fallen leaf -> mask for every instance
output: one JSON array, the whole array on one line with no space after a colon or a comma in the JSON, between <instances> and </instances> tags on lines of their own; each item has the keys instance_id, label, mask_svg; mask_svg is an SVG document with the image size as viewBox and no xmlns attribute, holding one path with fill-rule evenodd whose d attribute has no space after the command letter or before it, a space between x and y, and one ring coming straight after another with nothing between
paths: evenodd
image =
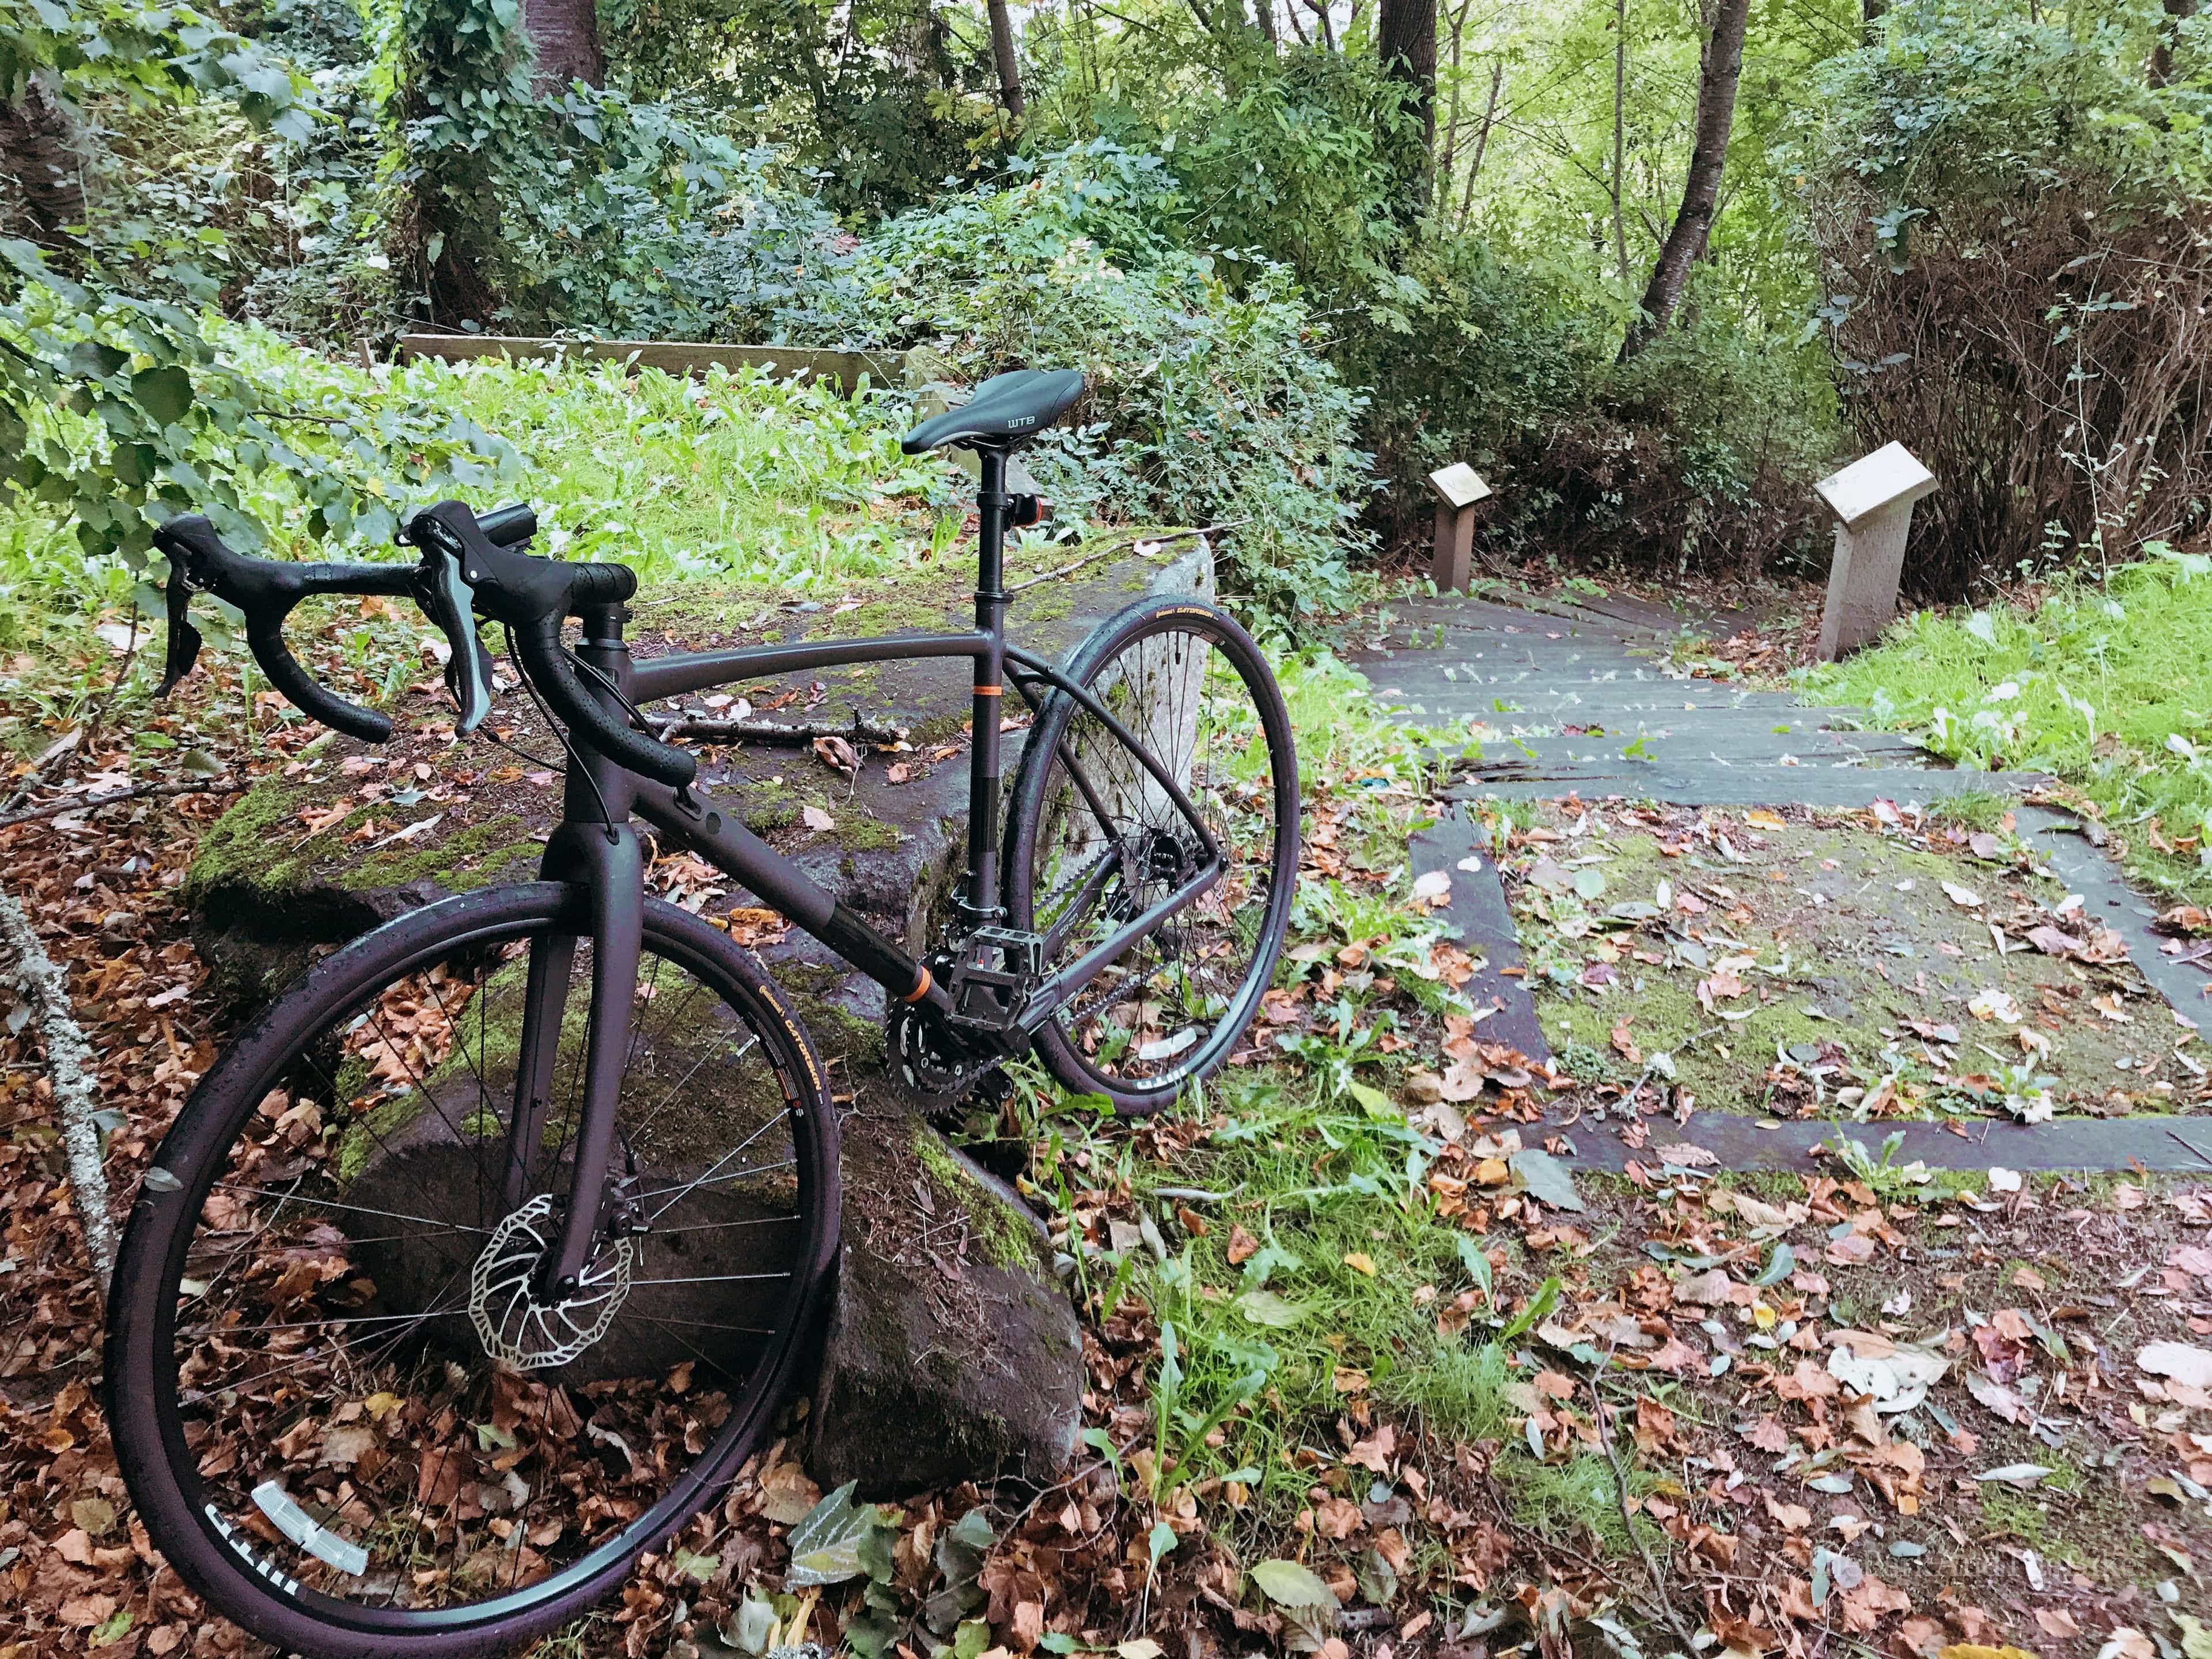
<instances>
[{"instance_id":1,"label":"fallen leaf","mask_svg":"<svg viewBox=\"0 0 2212 1659\"><path fill-rule=\"evenodd\" d=\"M1309 1310L1303 1305L1291 1302L1274 1292L1264 1290L1245 1291L1235 1298L1234 1305L1246 1319L1255 1324L1275 1328L1288 1328L1305 1319Z\"/></svg>"},{"instance_id":2,"label":"fallen leaf","mask_svg":"<svg viewBox=\"0 0 2212 1659\"><path fill-rule=\"evenodd\" d=\"M1992 988L1977 992L1968 1003L1968 1010L1975 1018L1984 1020L1996 1019L2010 1025L2019 1025L2022 1017L2017 1005L2009 995L2002 990Z\"/></svg>"},{"instance_id":3,"label":"fallen leaf","mask_svg":"<svg viewBox=\"0 0 2212 1659\"><path fill-rule=\"evenodd\" d=\"M1941 883L1944 891L1954 903L1962 908L1978 908L1984 902L1980 895L1961 885L1945 879Z\"/></svg>"},{"instance_id":4,"label":"fallen leaf","mask_svg":"<svg viewBox=\"0 0 2212 1659\"><path fill-rule=\"evenodd\" d=\"M834 770L848 778L857 775L860 764L859 757L850 743L842 737L833 734L825 734L814 738L811 747L816 756Z\"/></svg>"},{"instance_id":5,"label":"fallen leaf","mask_svg":"<svg viewBox=\"0 0 2212 1659\"><path fill-rule=\"evenodd\" d=\"M1296 1608L1314 1607L1334 1610L1340 1605L1339 1599L1325 1582L1306 1567L1290 1560L1271 1559L1255 1564L1248 1574L1269 1599L1282 1606Z\"/></svg>"},{"instance_id":6,"label":"fallen leaf","mask_svg":"<svg viewBox=\"0 0 2212 1659\"><path fill-rule=\"evenodd\" d=\"M836 821L830 813L821 808L808 804L801 808L801 820L806 828L816 832L825 832L836 827Z\"/></svg>"},{"instance_id":7,"label":"fallen leaf","mask_svg":"<svg viewBox=\"0 0 2212 1659\"><path fill-rule=\"evenodd\" d=\"M2198 1389L2212 1390L2212 1352L2196 1346L2170 1341L2150 1343L2137 1352L2136 1364L2142 1370L2169 1377Z\"/></svg>"},{"instance_id":8,"label":"fallen leaf","mask_svg":"<svg viewBox=\"0 0 2212 1659\"><path fill-rule=\"evenodd\" d=\"M1528 1194L1555 1208L1580 1212L1586 1208L1565 1166L1546 1152L1531 1148L1513 1154L1509 1165Z\"/></svg>"},{"instance_id":9,"label":"fallen leaf","mask_svg":"<svg viewBox=\"0 0 2212 1659\"><path fill-rule=\"evenodd\" d=\"M1413 883L1412 897L1418 902L1439 905L1449 898L1451 884L1450 873L1446 871L1436 870L1424 872Z\"/></svg>"},{"instance_id":10,"label":"fallen leaf","mask_svg":"<svg viewBox=\"0 0 2212 1659\"><path fill-rule=\"evenodd\" d=\"M1978 1474L1973 1478L1978 1482L2000 1482L2023 1490L2033 1490L2052 1472L2046 1467L2027 1463L2015 1463Z\"/></svg>"}]
</instances>

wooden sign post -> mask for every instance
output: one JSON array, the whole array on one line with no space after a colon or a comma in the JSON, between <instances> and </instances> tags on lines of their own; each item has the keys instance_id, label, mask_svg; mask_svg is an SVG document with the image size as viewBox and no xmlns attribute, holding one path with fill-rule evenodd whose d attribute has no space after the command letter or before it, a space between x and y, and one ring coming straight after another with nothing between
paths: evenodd
<instances>
[{"instance_id":1,"label":"wooden sign post","mask_svg":"<svg viewBox=\"0 0 2212 1659\"><path fill-rule=\"evenodd\" d=\"M1480 476L1466 463L1457 463L1429 474L1429 482L1437 500L1431 570L1432 581L1439 592L1465 591L1470 577L1474 505L1492 493Z\"/></svg>"},{"instance_id":2,"label":"wooden sign post","mask_svg":"<svg viewBox=\"0 0 2212 1659\"><path fill-rule=\"evenodd\" d=\"M1892 442L1816 484L1815 489L1836 517L1835 549L1824 610L1819 656L1829 662L1875 639L1894 616L1913 503L1937 488L1936 477L1899 443Z\"/></svg>"}]
</instances>

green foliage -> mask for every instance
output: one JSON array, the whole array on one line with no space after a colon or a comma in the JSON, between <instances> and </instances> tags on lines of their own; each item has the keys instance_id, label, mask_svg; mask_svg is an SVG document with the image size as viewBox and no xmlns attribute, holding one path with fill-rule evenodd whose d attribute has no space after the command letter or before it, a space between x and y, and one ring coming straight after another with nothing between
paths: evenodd
<instances>
[{"instance_id":1,"label":"green foliage","mask_svg":"<svg viewBox=\"0 0 2212 1659\"><path fill-rule=\"evenodd\" d=\"M1030 453L1030 465L1065 514L1143 521L1227 525L1225 592L1279 616L1342 607L1360 591L1346 556L1365 477L1354 427L1360 404L1321 355L1325 342L1281 268L1260 264L1240 293L1223 280L1209 258L1179 248L1169 233L1177 195L1160 160L1100 141L1048 157L1011 187L953 196L935 209L893 219L861 246L852 268L861 293L855 326L883 343L932 345L963 378L976 379L1012 366L1079 364L1095 380L1079 425L1047 433Z\"/></svg>"},{"instance_id":2,"label":"green foliage","mask_svg":"<svg viewBox=\"0 0 2212 1659\"><path fill-rule=\"evenodd\" d=\"M2081 792L2125 848L2129 866L2141 877L2203 901L2212 891L2212 732L2204 715L2212 701L2212 562L2160 550L2145 563L2115 573L2109 583L2061 584L2032 608L1922 612L1895 626L1881 646L1806 677L1808 693L1870 707L1884 726L1919 733L1936 751L1968 766L2050 771Z\"/></svg>"},{"instance_id":3,"label":"green foliage","mask_svg":"<svg viewBox=\"0 0 2212 1659\"><path fill-rule=\"evenodd\" d=\"M2197 536L2212 519L2212 416L2197 389L2197 331L2212 295L2212 218L2203 208L2212 164L2203 120L2212 100L2188 29L2169 85L2145 75L2152 40L2173 24L2152 0L2042 12L1948 0L1921 0L1891 12L1878 42L1835 58L1820 76L1824 96L1802 138L1807 216L1821 253L1826 297L1808 331L1828 336L1841 374L1846 411L1864 441L1903 441L1946 484L1917 518L1907 587L1924 599L1960 599L2031 572L2088 559L2102 566L2147 540Z\"/></svg>"},{"instance_id":4,"label":"green foliage","mask_svg":"<svg viewBox=\"0 0 2212 1659\"><path fill-rule=\"evenodd\" d=\"M1815 179L1849 175L1863 182L1887 210L1877 231L1883 251L1899 261L1910 256L1915 223L1961 208L2014 211L2026 196L2091 177L2111 191L2114 206L2154 211L2201 197L2212 179L2212 149L2205 144L2202 123L2212 106L2202 84L2154 87L2142 71L2153 33L2168 21L2155 0L2042 13L1964 0L1918 0L1891 13L1879 43L1833 58L1823 69L1807 145Z\"/></svg>"},{"instance_id":5,"label":"green foliage","mask_svg":"<svg viewBox=\"0 0 2212 1659\"><path fill-rule=\"evenodd\" d=\"M825 204L840 213L883 214L919 205L948 181L994 166L1007 154L1017 130L996 106L987 24L979 7L936 6L913 0L605 0L599 15L609 45L637 94L675 99L709 92L734 124L815 170Z\"/></svg>"}]
</instances>

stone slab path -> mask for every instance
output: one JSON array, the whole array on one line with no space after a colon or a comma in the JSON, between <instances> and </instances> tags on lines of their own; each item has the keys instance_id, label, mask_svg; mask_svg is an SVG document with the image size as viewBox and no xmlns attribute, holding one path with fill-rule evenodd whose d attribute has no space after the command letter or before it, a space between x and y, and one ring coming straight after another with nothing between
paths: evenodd
<instances>
[{"instance_id":1,"label":"stone slab path","mask_svg":"<svg viewBox=\"0 0 2212 1659\"><path fill-rule=\"evenodd\" d=\"M1696 619L1626 595L1581 602L1529 595L1498 599L1449 595L1398 605L1351 659L1368 676L1377 698L1411 720L1464 732L1480 721L1480 753L1462 763L1443 798L1456 806L1482 799L1621 796L1683 805L1864 807L1881 799L1903 804L1972 794L2026 796L2050 780L2035 774L1954 770L1905 737L1856 730L1862 711L1807 706L1786 693L1686 677L1666 666L1667 646ZM1920 1159L1932 1168L2089 1171L2130 1170L2212 1172L2212 1125L2185 1117L2067 1119L2044 1124L1795 1121L1762 1130L1751 1116L1702 1110L1678 1130L1652 1131L1653 1141L1686 1140L1705 1147L1731 1169L1810 1168L1816 1147L1847 1135L1874 1150L1893 1129L1905 1135L1898 1161ZM1522 975L1519 945L1500 878L1472 817L1455 811L1412 842L1413 872L1448 871L1452 881L1449 915L1486 966L1468 989L1478 1006L1495 1007L1485 1033L1540 1060L1550 1049ZM2053 874L2085 897L2087 914L2121 933L2136 967L2178 1012L2201 1020L2207 1008L2203 971L2166 953L2154 902L2130 887L2070 813L2024 804L2014 807L2018 829ZM1545 1134L1565 1133L1578 1162L1617 1171L1630 1158L1661 1161L1622 1142L1614 1124L1547 1124Z\"/></svg>"}]
</instances>

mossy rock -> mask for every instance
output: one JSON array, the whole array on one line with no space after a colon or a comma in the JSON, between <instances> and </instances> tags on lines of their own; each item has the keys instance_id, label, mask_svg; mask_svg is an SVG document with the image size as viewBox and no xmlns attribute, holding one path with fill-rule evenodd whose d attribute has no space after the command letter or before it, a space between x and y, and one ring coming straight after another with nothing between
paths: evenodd
<instances>
[{"instance_id":1,"label":"mossy rock","mask_svg":"<svg viewBox=\"0 0 2212 1659\"><path fill-rule=\"evenodd\" d=\"M1079 1443L1083 1377L1080 1331L1071 1304L1053 1276L1042 1229L1017 1196L921 1122L890 1105L879 1117L868 1107L848 1121L842 1140L846 1194L837 1287L810 1421L809 1470L824 1486L855 1480L866 1498L896 1498L966 1481L1048 1481L1064 1474Z\"/></svg>"}]
</instances>

